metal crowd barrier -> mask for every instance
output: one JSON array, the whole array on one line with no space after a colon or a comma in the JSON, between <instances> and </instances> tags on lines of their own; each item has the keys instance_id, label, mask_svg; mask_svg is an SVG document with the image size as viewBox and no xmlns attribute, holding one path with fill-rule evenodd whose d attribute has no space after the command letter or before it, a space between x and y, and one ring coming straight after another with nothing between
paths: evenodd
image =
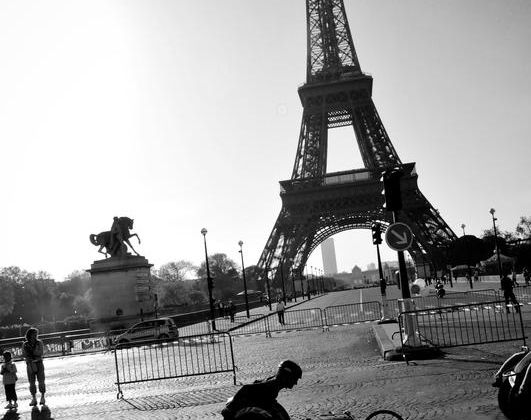
<instances>
[{"instance_id":1,"label":"metal crowd barrier","mask_svg":"<svg viewBox=\"0 0 531 420\"><path fill-rule=\"evenodd\" d=\"M308 308L310 309L292 310L284 311L284 324L280 323L277 313L272 313L268 315L266 324L269 333L274 332L318 328L323 328L324 326L322 314L322 310L319 308Z\"/></svg>"},{"instance_id":2,"label":"metal crowd barrier","mask_svg":"<svg viewBox=\"0 0 531 420\"><path fill-rule=\"evenodd\" d=\"M430 309L422 309L400 313L399 320L401 339L404 343L404 325L407 324L414 329L414 336L409 336L408 340L415 345L426 343L439 348L443 348L508 341L523 340L523 345L526 345L526 337L521 312L511 307L510 313L507 313L504 301L498 300L476 304L460 305Z\"/></svg>"},{"instance_id":3,"label":"metal crowd barrier","mask_svg":"<svg viewBox=\"0 0 531 420\"><path fill-rule=\"evenodd\" d=\"M413 297L412 299L417 310L438 308L443 307L447 307L459 305L474 304L482 302L498 300L501 298L500 297L497 290L491 289L486 289L484 290L472 290L464 292L447 292L443 298L440 298L435 295ZM397 298L387 301L391 312L397 317L401 314Z\"/></svg>"},{"instance_id":4,"label":"metal crowd barrier","mask_svg":"<svg viewBox=\"0 0 531 420\"><path fill-rule=\"evenodd\" d=\"M325 330L330 326L352 324L360 322L371 321L377 320L381 318L381 303L376 301L366 302L367 303L341 305L328 307L323 310L320 308L311 308L299 310L288 310L284 312L284 324L281 324L276 312L265 315L230 329L229 331L231 335L246 335L264 333L268 336L273 332L319 328Z\"/></svg>"},{"instance_id":5,"label":"metal crowd barrier","mask_svg":"<svg viewBox=\"0 0 531 420\"><path fill-rule=\"evenodd\" d=\"M249 335L254 334L265 333L267 337L271 334L269 334L270 329L269 326L270 318L269 320L270 315L266 314L265 315L261 315L256 318L229 329L228 331L232 336L241 335Z\"/></svg>"},{"instance_id":6,"label":"metal crowd barrier","mask_svg":"<svg viewBox=\"0 0 531 420\"><path fill-rule=\"evenodd\" d=\"M128 384L175 378L221 373L232 373L234 385L236 385L236 379L232 338L228 333L214 333L212 334L198 335L182 337L174 340L159 340L118 344L115 348L116 382L118 389L117 398L123 398L122 386Z\"/></svg>"},{"instance_id":7,"label":"metal crowd barrier","mask_svg":"<svg viewBox=\"0 0 531 420\"><path fill-rule=\"evenodd\" d=\"M377 320L381 318L381 306L380 302L374 301L370 301L370 302L332 306L324 308L324 323L326 326L352 324L361 322Z\"/></svg>"},{"instance_id":8,"label":"metal crowd barrier","mask_svg":"<svg viewBox=\"0 0 531 420\"><path fill-rule=\"evenodd\" d=\"M526 304L531 304L531 286L518 286L513 289L515 296L517 299L519 303ZM503 297L503 293L502 292L501 297Z\"/></svg>"}]
</instances>

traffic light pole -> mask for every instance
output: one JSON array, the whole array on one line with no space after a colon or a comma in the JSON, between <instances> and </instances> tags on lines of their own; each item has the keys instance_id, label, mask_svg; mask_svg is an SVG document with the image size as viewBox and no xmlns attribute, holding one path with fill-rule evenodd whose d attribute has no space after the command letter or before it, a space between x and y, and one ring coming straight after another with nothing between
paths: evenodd
<instances>
[{"instance_id":1,"label":"traffic light pole","mask_svg":"<svg viewBox=\"0 0 531 420\"><path fill-rule=\"evenodd\" d=\"M402 250L397 250L399 266L400 282L402 297L399 301L400 317L403 321L405 336L402 345L410 347L423 347L418 334L418 329L414 315L409 313L415 309L414 302L411 298L406 265L404 255L404 248L398 246L398 249L402 248ZM399 213L402 208L401 179L403 173L400 168L395 168L385 171L382 175L386 210L391 211L393 216L393 225L399 225L398 219Z\"/></svg>"},{"instance_id":2,"label":"traffic light pole","mask_svg":"<svg viewBox=\"0 0 531 420\"><path fill-rule=\"evenodd\" d=\"M410 289L408 283L408 278L406 265L403 251L397 251L398 257L399 268L400 278L400 287L403 299L411 299ZM397 222L399 210L395 210L393 213L393 223Z\"/></svg>"},{"instance_id":3,"label":"traffic light pole","mask_svg":"<svg viewBox=\"0 0 531 420\"><path fill-rule=\"evenodd\" d=\"M389 307L386 295L386 287L387 287L382 267L380 251L378 246L382 243L381 232L381 223L373 223L371 227L372 233L373 244L376 245L377 254L378 266L380 281L381 296L382 302L382 317L379 323L386 323L397 322L393 318L389 316Z\"/></svg>"}]
</instances>

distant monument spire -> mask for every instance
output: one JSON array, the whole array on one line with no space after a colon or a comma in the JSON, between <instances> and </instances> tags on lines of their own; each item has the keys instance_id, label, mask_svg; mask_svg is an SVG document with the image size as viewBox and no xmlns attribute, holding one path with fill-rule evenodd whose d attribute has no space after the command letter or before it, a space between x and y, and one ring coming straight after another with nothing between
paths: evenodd
<instances>
[{"instance_id":1,"label":"distant monument spire","mask_svg":"<svg viewBox=\"0 0 531 420\"><path fill-rule=\"evenodd\" d=\"M337 269L337 265L335 249L334 240L331 236L321 243L321 252L323 261L324 275L332 275L337 274L338 270Z\"/></svg>"}]
</instances>

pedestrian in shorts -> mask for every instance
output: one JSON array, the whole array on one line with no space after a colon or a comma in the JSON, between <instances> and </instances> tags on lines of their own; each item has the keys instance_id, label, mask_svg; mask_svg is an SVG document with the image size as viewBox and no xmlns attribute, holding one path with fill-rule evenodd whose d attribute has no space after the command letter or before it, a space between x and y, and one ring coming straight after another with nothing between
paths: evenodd
<instances>
[{"instance_id":1,"label":"pedestrian in shorts","mask_svg":"<svg viewBox=\"0 0 531 420\"><path fill-rule=\"evenodd\" d=\"M9 351L5 351L3 354L4 363L2 365L0 369L5 390L6 399L8 403L5 409L15 409L18 407L16 390L15 386L18 379L17 374L17 370L16 366L12 361L12 356Z\"/></svg>"}]
</instances>

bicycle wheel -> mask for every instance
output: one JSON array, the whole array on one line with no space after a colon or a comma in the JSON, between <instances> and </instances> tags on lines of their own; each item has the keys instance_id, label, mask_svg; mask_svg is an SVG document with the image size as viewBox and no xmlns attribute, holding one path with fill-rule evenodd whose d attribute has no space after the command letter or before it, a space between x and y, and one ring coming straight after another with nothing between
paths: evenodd
<instances>
[{"instance_id":1,"label":"bicycle wheel","mask_svg":"<svg viewBox=\"0 0 531 420\"><path fill-rule=\"evenodd\" d=\"M403 420L403 418L397 413L393 411L389 410L377 410L367 416L365 420Z\"/></svg>"}]
</instances>

